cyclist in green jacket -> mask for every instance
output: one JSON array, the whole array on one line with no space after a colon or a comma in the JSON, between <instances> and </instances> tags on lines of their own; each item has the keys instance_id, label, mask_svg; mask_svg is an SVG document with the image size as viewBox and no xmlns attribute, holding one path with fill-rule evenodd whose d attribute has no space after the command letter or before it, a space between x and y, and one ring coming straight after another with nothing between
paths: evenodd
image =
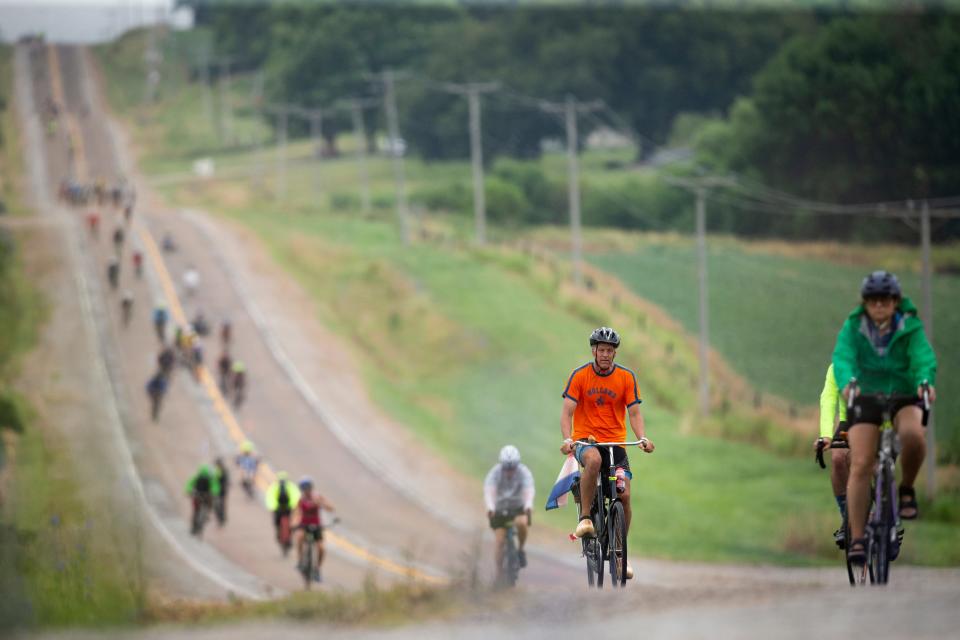
<instances>
[{"instance_id":1,"label":"cyclist in green jacket","mask_svg":"<svg viewBox=\"0 0 960 640\"><path fill-rule=\"evenodd\" d=\"M814 445L829 449L834 435L838 432L847 430L846 404L843 400L835 379L834 368L831 363L827 369L824 386L820 396L820 434ZM849 458L847 449L837 449L831 452L830 479L835 498L841 517L841 525L833 534L837 546L843 549L845 545L845 533L843 523L846 513L846 494L849 471Z\"/></svg>"},{"instance_id":2,"label":"cyclist in green jacket","mask_svg":"<svg viewBox=\"0 0 960 640\"><path fill-rule=\"evenodd\" d=\"M900 518L915 519L918 514L914 483L925 456L925 434L921 422L921 410L914 397L922 394L924 385L928 385L930 402L935 401L936 357L927 339L914 304L902 294L898 279L887 271L875 271L866 277L861 286L862 303L850 315L839 333L833 355L833 365L837 384L843 388L844 399L859 392L895 395L892 415L901 445L902 477L899 492ZM878 446L881 417L878 409L857 403L847 435L850 451L850 472L847 489L849 521L852 535L848 557L855 562L865 562L864 532L869 500L870 482Z\"/></svg>"},{"instance_id":3,"label":"cyclist in green jacket","mask_svg":"<svg viewBox=\"0 0 960 640\"><path fill-rule=\"evenodd\" d=\"M195 523L198 510L201 504L205 504L208 508L212 509L214 505L214 499L220 495L220 484L218 478L209 465L204 464L199 467L197 472L190 478L186 486L186 494L192 498L192 502L193 512L191 516L191 523ZM196 528L194 525L194 533L196 533Z\"/></svg>"}]
</instances>

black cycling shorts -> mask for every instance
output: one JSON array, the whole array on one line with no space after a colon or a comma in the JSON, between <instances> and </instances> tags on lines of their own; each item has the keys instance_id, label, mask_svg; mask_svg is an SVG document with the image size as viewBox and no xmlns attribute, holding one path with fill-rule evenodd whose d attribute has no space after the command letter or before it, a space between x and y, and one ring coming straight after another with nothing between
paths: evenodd
<instances>
[{"instance_id":1,"label":"black cycling shorts","mask_svg":"<svg viewBox=\"0 0 960 640\"><path fill-rule=\"evenodd\" d=\"M883 404L878 398L866 395L856 397L852 410L848 410L848 421L851 426L860 423L866 423L880 426L883 421ZM890 416L895 420L897 415L903 408L911 406L921 407L921 403L915 395L892 395L889 400Z\"/></svg>"},{"instance_id":2,"label":"black cycling shorts","mask_svg":"<svg viewBox=\"0 0 960 640\"><path fill-rule=\"evenodd\" d=\"M515 509L500 510L496 511L490 519L490 529L507 528L512 525L516 517L525 513L524 508L513 508Z\"/></svg>"},{"instance_id":3,"label":"black cycling shorts","mask_svg":"<svg viewBox=\"0 0 960 640\"><path fill-rule=\"evenodd\" d=\"M303 525L305 539L316 541L323 541L323 529L322 525Z\"/></svg>"},{"instance_id":4,"label":"black cycling shorts","mask_svg":"<svg viewBox=\"0 0 960 640\"><path fill-rule=\"evenodd\" d=\"M282 516L292 514L290 509L279 508L274 511L274 521L275 527L279 528Z\"/></svg>"}]
</instances>

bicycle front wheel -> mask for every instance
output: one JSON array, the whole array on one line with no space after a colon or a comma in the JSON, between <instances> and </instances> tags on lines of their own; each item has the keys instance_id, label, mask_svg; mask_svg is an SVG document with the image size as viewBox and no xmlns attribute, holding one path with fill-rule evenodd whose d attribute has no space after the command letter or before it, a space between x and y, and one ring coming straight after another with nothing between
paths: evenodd
<instances>
[{"instance_id":1,"label":"bicycle front wheel","mask_svg":"<svg viewBox=\"0 0 960 640\"><path fill-rule=\"evenodd\" d=\"M627 549L626 524L624 509L622 504L619 500L614 502L611 508L608 520L608 542L607 549L610 569L609 570L610 579L612 587L623 587L626 583Z\"/></svg>"}]
</instances>

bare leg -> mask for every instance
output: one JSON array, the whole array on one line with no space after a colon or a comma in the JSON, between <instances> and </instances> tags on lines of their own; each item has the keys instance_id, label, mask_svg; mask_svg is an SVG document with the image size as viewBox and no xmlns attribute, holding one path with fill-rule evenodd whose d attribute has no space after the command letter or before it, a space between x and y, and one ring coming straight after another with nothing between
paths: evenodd
<instances>
[{"instance_id":1,"label":"bare leg","mask_svg":"<svg viewBox=\"0 0 960 640\"><path fill-rule=\"evenodd\" d=\"M849 451L842 449L831 449L831 461L830 476L832 488L835 496L841 496L846 495L847 489L848 479L850 471L849 456Z\"/></svg>"},{"instance_id":2,"label":"bare leg","mask_svg":"<svg viewBox=\"0 0 960 640\"><path fill-rule=\"evenodd\" d=\"M913 487L915 480L924 461L926 451L924 430L921 424L922 413L919 407L909 406L900 410L897 414L894 421L901 445L902 486Z\"/></svg>"},{"instance_id":3,"label":"bare leg","mask_svg":"<svg viewBox=\"0 0 960 640\"><path fill-rule=\"evenodd\" d=\"M600 452L595 448L589 448L583 452L581 456L584 466L580 481L581 505L583 515L585 516L590 514L596 492L596 484L601 462Z\"/></svg>"},{"instance_id":4,"label":"bare leg","mask_svg":"<svg viewBox=\"0 0 960 640\"><path fill-rule=\"evenodd\" d=\"M850 466L847 490L848 512L852 538L856 539L864 537L865 524L870 500L870 479L874 469L879 436L879 430L876 425L872 425L868 423L858 423L848 430L848 441L850 448Z\"/></svg>"},{"instance_id":5,"label":"bare leg","mask_svg":"<svg viewBox=\"0 0 960 640\"><path fill-rule=\"evenodd\" d=\"M517 532L518 546L518 550L523 550L528 534L527 517L525 513L516 517L514 521L514 525Z\"/></svg>"}]
</instances>

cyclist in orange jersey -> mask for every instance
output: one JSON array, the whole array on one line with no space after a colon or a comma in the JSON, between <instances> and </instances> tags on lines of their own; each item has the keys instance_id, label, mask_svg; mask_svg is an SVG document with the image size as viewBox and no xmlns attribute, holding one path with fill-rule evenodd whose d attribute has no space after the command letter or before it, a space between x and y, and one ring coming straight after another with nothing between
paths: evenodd
<instances>
[{"instance_id":1,"label":"cyclist in orange jersey","mask_svg":"<svg viewBox=\"0 0 960 640\"><path fill-rule=\"evenodd\" d=\"M648 453L654 451L654 444L645 436L645 425L640 409L641 398L634 372L613 363L621 337L610 327L600 327L591 334L590 339L593 361L573 370L563 394L563 404L560 423L563 440L561 451L564 455L574 454L583 469L580 484L581 518L576 530L577 537L595 536L595 529L589 515L595 498L598 473L608 472L609 463L596 447L587 442L591 436L598 442L622 442L626 440L625 412L629 415L631 427L638 440L643 440L642 449ZM624 447L614 447L614 465L624 468L626 477L625 488L621 496L627 529L631 523L630 482L632 475ZM632 568L628 564L627 577L632 577Z\"/></svg>"}]
</instances>

